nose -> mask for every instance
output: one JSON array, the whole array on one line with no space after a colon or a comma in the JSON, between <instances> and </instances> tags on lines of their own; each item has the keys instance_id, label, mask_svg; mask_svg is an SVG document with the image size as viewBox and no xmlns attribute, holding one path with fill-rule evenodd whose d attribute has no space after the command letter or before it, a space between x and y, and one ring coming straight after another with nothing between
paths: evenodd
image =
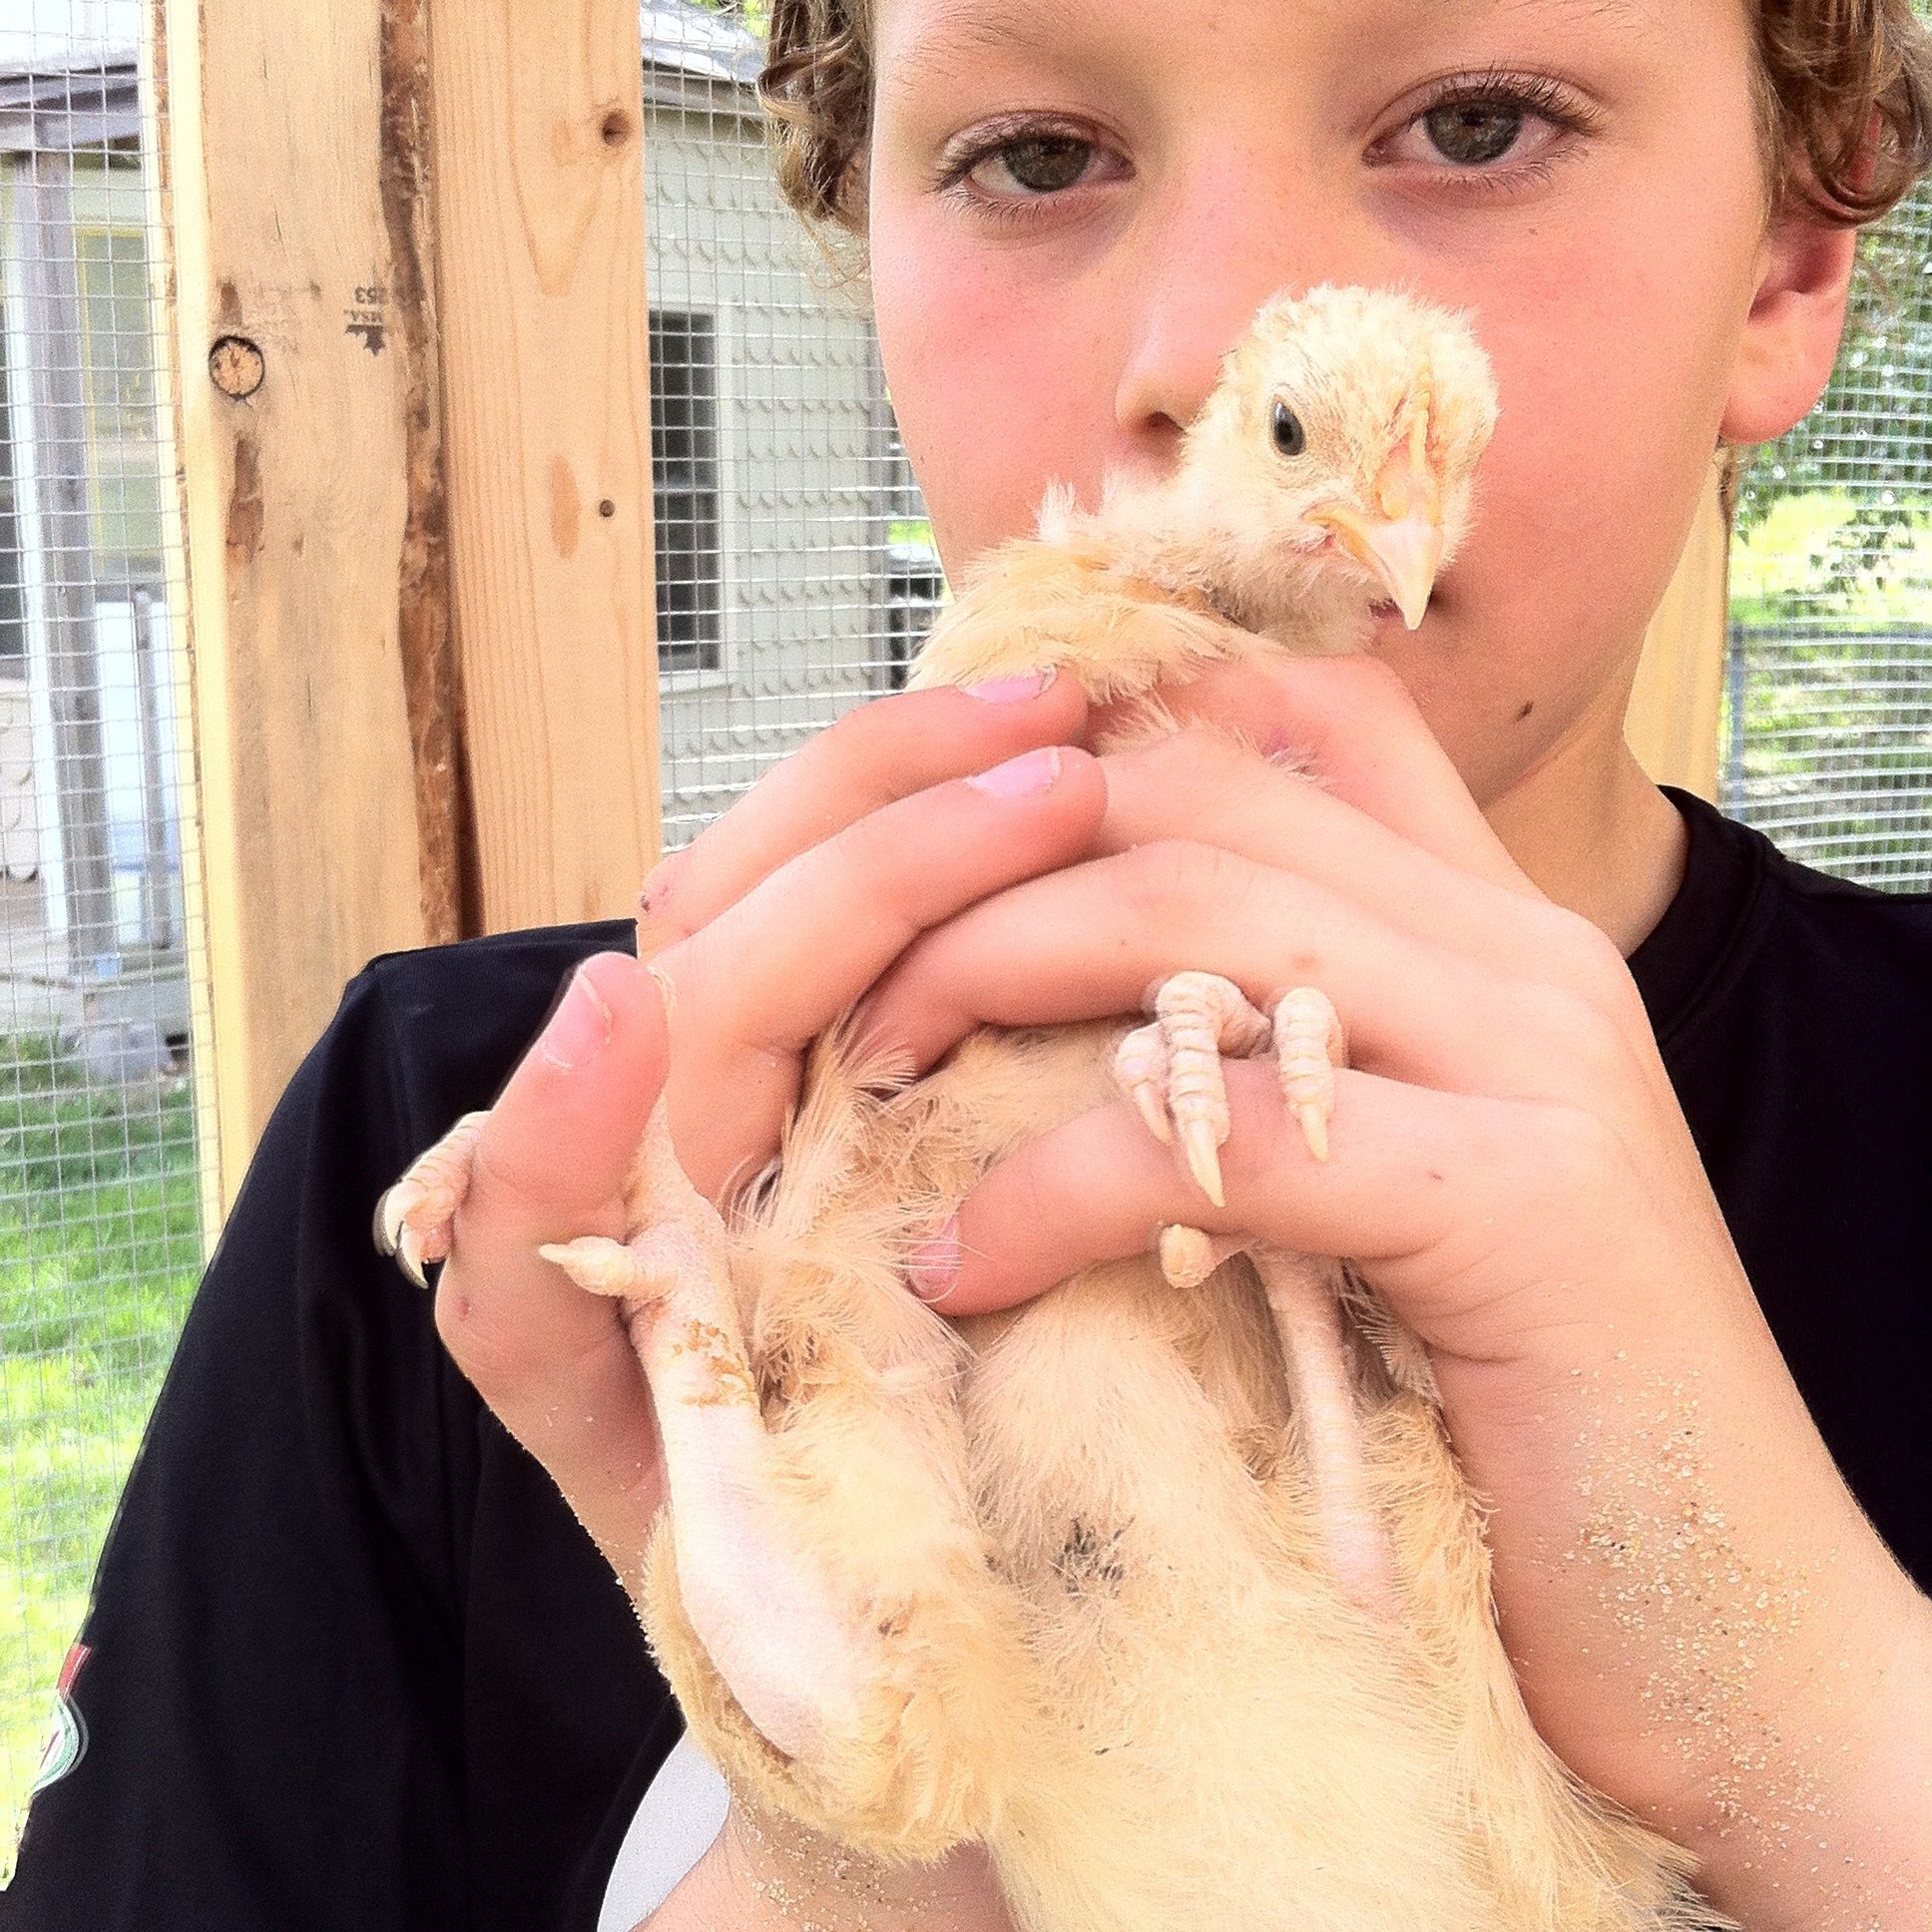
<instances>
[{"instance_id":1,"label":"nose","mask_svg":"<svg viewBox=\"0 0 1932 1932\"><path fill-rule=\"evenodd\" d=\"M1143 211L1133 245L1125 249L1118 292L1124 344L1115 395L1115 423L1127 467L1163 475L1171 465L1181 432L1193 421L1216 381L1221 360L1267 297L1328 282L1372 282L1394 272L1387 241L1287 155L1222 154L1195 157Z\"/></svg>"}]
</instances>

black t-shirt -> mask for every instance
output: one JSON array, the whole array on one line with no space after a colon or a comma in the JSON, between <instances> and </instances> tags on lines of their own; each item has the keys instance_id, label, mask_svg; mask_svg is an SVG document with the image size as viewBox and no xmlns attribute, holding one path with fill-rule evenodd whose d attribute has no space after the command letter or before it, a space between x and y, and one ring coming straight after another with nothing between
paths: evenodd
<instances>
[{"instance_id":1,"label":"black t-shirt","mask_svg":"<svg viewBox=\"0 0 1932 1932\"><path fill-rule=\"evenodd\" d=\"M622 1593L544 1475L482 1407L437 1342L429 1302L370 1249L370 1210L381 1189L461 1112L489 1104L578 957L631 939L617 924L512 935L375 961L358 979L277 1109L197 1299L103 1557L69 1690L78 1759L37 1797L0 1923L11 1932L304 1932L309 1929L591 1932L623 1832L682 1726ZM1687 880L1630 964L1750 1277L1819 1426L1879 1529L1922 1585L1932 1584L1932 1429L1923 1392L1932 1339L1932 897L1880 896L1803 869L1692 798L1673 792L1691 829Z\"/></svg>"}]
</instances>

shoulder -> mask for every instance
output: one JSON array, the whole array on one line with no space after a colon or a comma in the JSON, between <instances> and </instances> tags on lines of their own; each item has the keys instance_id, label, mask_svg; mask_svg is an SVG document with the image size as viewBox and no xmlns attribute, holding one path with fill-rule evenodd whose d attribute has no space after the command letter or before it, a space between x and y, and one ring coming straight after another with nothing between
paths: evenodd
<instances>
[{"instance_id":1,"label":"shoulder","mask_svg":"<svg viewBox=\"0 0 1932 1932\"><path fill-rule=\"evenodd\" d=\"M505 1078L541 1027L569 974L579 962L597 951L634 949L636 928L627 919L517 931L375 957L348 983L334 1017L291 1087L291 1097L303 1088L382 1085L398 1135L412 1144L441 1133L458 1114L490 1105Z\"/></svg>"},{"instance_id":2,"label":"shoulder","mask_svg":"<svg viewBox=\"0 0 1932 1932\"><path fill-rule=\"evenodd\" d=\"M1797 1029L1815 1036L1831 1032L1841 1041L1890 1029L1901 1048L1913 1043L1932 1056L1932 1005L1923 994L1932 977L1932 892L1882 891L1814 869L1788 856L1760 830L1732 819L1700 800L1676 793L1694 842L1722 848L1722 864L1703 867L1737 882L1734 915L1726 920L1725 942L1705 961L1701 983L1673 1019L1671 1047L1689 1047L1739 1031L1740 1022L1755 1022L1798 1046Z\"/></svg>"},{"instance_id":3,"label":"shoulder","mask_svg":"<svg viewBox=\"0 0 1932 1932\"><path fill-rule=\"evenodd\" d=\"M1716 903L1702 927L1716 942L1694 956L1693 986L1659 1038L1680 1098L1758 1302L1821 1432L1873 1522L1921 1585L1932 1584L1932 1522L1923 1505L1932 1457L1920 1383L1932 1336L1932 1195L1925 1187L1932 1123L1932 894L1876 892L1789 859L1761 832L1680 799L1692 830L1692 866Z\"/></svg>"}]
</instances>

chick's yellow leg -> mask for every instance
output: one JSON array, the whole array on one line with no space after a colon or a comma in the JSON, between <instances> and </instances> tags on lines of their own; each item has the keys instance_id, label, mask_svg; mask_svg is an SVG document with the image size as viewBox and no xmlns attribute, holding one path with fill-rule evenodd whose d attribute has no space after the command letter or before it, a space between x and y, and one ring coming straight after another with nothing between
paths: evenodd
<instances>
[{"instance_id":1,"label":"chick's yellow leg","mask_svg":"<svg viewBox=\"0 0 1932 1932\"><path fill-rule=\"evenodd\" d=\"M1230 1255L1247 1252L1261 1277L1283 1358L1320 1539L1330 1571L1346 1596L1375 1615L1393 1614L1396 1587L1386 1531L1370 1499L1365 1440L1352 1338L1339 1296L1339 1263L1177 1224L1163 1230L1159 1251L1163 1271L1176 1285L1195 1286ZM1217 1153L1230 1127L1219 1056L1271 1045L1285 1102L1316 1161L1328 1159L1327 1125L1334 1103L1334 1071L1346 1047L1333 1004L1317 988L1297 987L1284 992L1263 1017L1228 980L1207 973L1184 973L1164 982L1155 995L1156 1024L1129 1034L1116 1052L1115 1075L1163 1142L1179 1136L1196 1178L1217 1206L1221 1205Z\"/></svg>"},{"instance_id":2,"label":"chick's yellow leg","mask_svg":"<svg viewBox=\"0 0 1932 1932\"><path fill-rule=\"evenodd\" d=\"M757 1730L787 1757L810 1760L853 1726L878 1672L877 1639L867 1642L858 1614L799 1546L779 1485L729 1276L727 1236L720 1216L677 1168L661 1103L648 1128L640 1169L651 1221L627 1242L587 1236L539 1250L587 1290L623 1299L628 1330L652 1391L663 1441L678 1589L686 1616L720 1675Z\"/></svg>"},{"instance_id":3,"label":"chick's yellow leg","mask_svg":"<svg viewBox=\"0 0 1932 1932\"><path fill-rule=\"evenodd\" d=\"M620 1298L661 1426L669 1500L633 1585L651 1641L697 1738L734 1788L820 1832L887 1860L928 1859L984 1832L1018 1712L1018 1630L984 1615L992 1584L967 1496L957 1498L958 1524L911 1469L877 1465L904 1398L870 1410L862 1389L816 1396L836 1411L828 1428L760 1380L771 1361L747 1347L736 1270L769 1264L735 1245L720 1216L678 1169L662 1107L653 1115L626 1195L629 1221L642 1230L624 1243L592 1236L541 1249L586 1289ZM903 1525L883 1537L842 1511L903 1512ZM869 1495L854 1499L842 1478L851 1463L868 1468Z\"/></svg>"},{"instance_id":4,"label":"chick's yellow leg","mask_svg":"<svg viewBox=\"0 0 1932 1932\"><path fill-rule=\"evenodd\" d=\"M450 1251L454 1215L468 1194L476 1149L487 1114L480 1111L464 1115L453 1128L413 1163L406 1173L380 1197L375 1211L374 1237L381 1252L394 1255L402 1269L419 1287L425 1284L425 1264L444 1259Z\"/></svg>"}]
</instances>

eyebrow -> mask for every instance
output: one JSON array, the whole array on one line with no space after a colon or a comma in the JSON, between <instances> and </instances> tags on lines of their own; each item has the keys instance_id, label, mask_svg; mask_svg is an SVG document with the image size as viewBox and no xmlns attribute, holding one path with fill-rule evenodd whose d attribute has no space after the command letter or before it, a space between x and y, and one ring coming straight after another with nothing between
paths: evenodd
<instances>
[{"instance_id":1,"label":"eyebrow","mask_svg":"<svg viewBox=\"0 0 1932 1932\"><path fill-rule=\"evenodd\" d=\"M992 52L1029 44L1043 37L1042 5L1021 0L944 0L934 10L926 30L907 51L898 71L902 77L933 67L954 64L960 57L975 50Z\"/></svg>"},{"instance_id":2,"label":"eyebrow","mask_svg":"<svg viewBox=\"0 0 1932 1932\"><path fill-rule=\"evenodd\" d=\"M901 71L915 71L951 62L973 51L1001 51L1040 42L1056 31L1049 23L1051 8L1036 0L943 0L935 7L927 30L907 53ZM1488 11L1505 14L1547 10L1605 18L1633 26L1645 11L1642 0L1422 0L1429 11L1441 13Z\"/></svg>"}]
</instances>

